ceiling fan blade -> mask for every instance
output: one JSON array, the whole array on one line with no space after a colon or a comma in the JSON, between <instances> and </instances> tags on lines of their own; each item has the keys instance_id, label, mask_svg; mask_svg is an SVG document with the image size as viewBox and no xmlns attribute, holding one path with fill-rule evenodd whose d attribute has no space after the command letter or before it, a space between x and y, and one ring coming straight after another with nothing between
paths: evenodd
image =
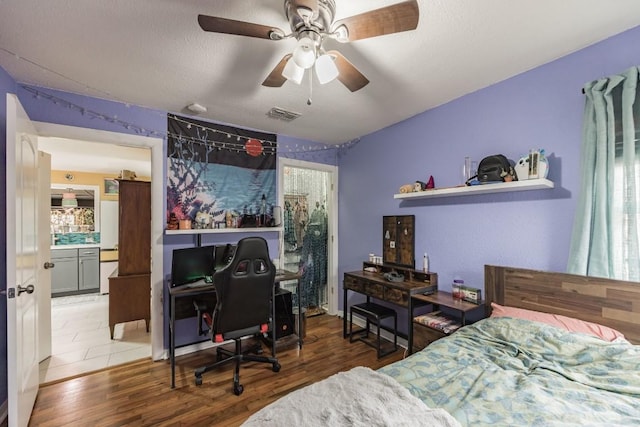
<instances>
[{"instance_id":1,"label":"ceiling fan blade","mask_svg":"<svg viewBox=\"0 0 640 427\"><path fill-rule=\"evenodd\" d=\"M326 53L335 57L334 62L339 72L337 79L341 82L352 92L354 92L362 88L368 84L369 80L349 61L339 52L335 50L331 50Z\"/></svg>"},{"instance_id":2,"label":"ceiling fan blade","mask_svg":"<svg viewBox=\"0 0 640 427\"><path fill-rule=\"evenodd\" d=\"M404 2L349 17L335 22L333 27L334 31L343 25L348 31L348 35L346 39L337 38L341 42L359 40L384 35L417 29L419 17L419 10L417 0L410 0Z\"/></svg>"},{"instance_id":3,"label":"ceiling fan blade","mask_svg":"<svg viewBox=\"0 0 640 427\"><path fill-rule=\"evenodd\" d=\"M277 28L252 23L204 15L198 15L198 23L203 30L210 32L221 33L276 40L282 39L284 35L283 31Z\"/></svg>"},{"instance_id":4,"label":"ceiling fan blade","mask_svg":"<svg viewBox=\"0 0 640 427\"><path fill-rule=\"evenodd\" d=\"M283 70L287 62L292 56L292 54L286 54L274 68L264 81L262 84L263 86L274 87L281 87L287 79L282 75Z\"/></svg>"}]
</instances>

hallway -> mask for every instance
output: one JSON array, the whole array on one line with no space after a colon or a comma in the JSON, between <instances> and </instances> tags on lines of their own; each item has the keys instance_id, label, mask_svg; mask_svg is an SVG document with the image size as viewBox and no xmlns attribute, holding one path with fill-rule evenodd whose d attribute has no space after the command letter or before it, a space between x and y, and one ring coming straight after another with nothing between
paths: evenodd
<instances>
[{"instance_id":1,"label":"hallway","mask_svg":"<svg viewBox=\"0 0 640 427\"><path fill-rule=\"evenodd\" d=\"M40 383L44 384L98 370L151 356L151 334L146 332L144 320L115 325L114 340L110 339L108 320L108 295L91 294L53 298L51 315L52 339L52 356L40 363Z\"/></svg>"}]
</instances>

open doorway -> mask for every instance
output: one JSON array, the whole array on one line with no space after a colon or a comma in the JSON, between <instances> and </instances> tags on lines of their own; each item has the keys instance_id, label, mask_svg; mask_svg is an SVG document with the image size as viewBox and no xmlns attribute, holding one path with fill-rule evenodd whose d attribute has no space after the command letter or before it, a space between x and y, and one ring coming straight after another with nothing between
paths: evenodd
<instances>
[{"instance_id":1,"label":"open doorway","mask_svg":"<svg viewBox=\"0 0 640 427\"><path fill-rule=\"evenodd\" d=\"M300 295L294 295L295 299L299 298L307 317L325 313L335 314L337 310L337 243L336 239L337 225L337 206L335 192L337 176L337 167L288 159L282 159L280 163L280 187L281 203L283 207L283 232L281 236L281 258L284 269L301 272Z\"/></svg>"},{"instance_id":2,"label":"open doorway","mask_svg":"<svg viewBox=\"0 0 640 427\"><path fill-rule=\"evenodd\" d=\"M65 339L70 339L71 334L86 338L87 348L82 347L78 342L69 345L71 351L57 358L54 364L77 364L75 368L56 369L61 372L68 372L67 377L90 371L101 369L101 363L110 366L128 361L128 358L152 357L156 360L163 358L162 325L162 306L160 297L162 289L162 252L161 237L163 228L162 205L162 197L152 197L152 256L155 262L152 270L150 303L152 307L151 334L146 334L145 321L125 323L118 327L127 329L127 342L109 339L101 343L92 333L89 327L108 327L108 296L102 287L94 293L83 295L65 295L61 298L52 298L52 328L64 329ZM83 150L82 144L98 144L103 149L113 152L119 149L141 149L147 152L148 173L143 173L141 167L128 167L126 160L129 154L123 155L122 161L118 163L117 169L138 170L138 174L150 177L154 194L162 194L162 139L153 138L43 123L36 123L40 135L61 139L71 140L75 148L74 156L83 151L89 151L99 163L109 163L93 149ZM41 382L47 382L65 377L49 377L44 379L41 373ZM65 170L80 170L84 168L65 166ZM93 316L93 320L100 319L101 325L94 321L89 321ZM141 344L147 341L145 349L141 349ZM67 313L59 317L55 317L57 313ZM51 159L55 162L55 152ZM48 151L45 146L41 151ZM116 337L119 333L116 326Z\"/></svg>"}]
</instances>

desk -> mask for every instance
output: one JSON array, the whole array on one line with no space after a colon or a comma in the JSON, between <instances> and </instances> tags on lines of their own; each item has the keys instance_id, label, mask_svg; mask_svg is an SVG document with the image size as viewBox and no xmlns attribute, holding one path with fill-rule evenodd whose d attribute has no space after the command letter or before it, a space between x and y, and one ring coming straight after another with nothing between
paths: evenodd
<instances>
[{"instance_id":1,"label":"desk","mask_svg":"<svg viewBox=\"0 0 640 427\"><path fill-rule=\"evenodd\" d=\"M211 285L191 287L187 286L169 287L170 303L170 322L169 326L170 344L171 384L171 388L175 388L175 334L176 308L176 300L184 298L215 296L215 285ZM283 270L277 270L274 282L274 287L272 291L272 301L274 301L274 292L276 287L281 282L293 280L297 280L296 291L298 295L298 331L302 331L302 316L300 293L300 273ZM276 316L275 309L275 303L272 303L272 325L274 324ZM275 358L276 352L276 340L272 340L272 353ZM298 335L298 346L302 349L303 341L301 335ZM179 317L184 318L185 316Z\"/></svg>"},{"instance_id":2,"label":"desk","mask_svg":"<svg viewBox=\"0 0 640 427\"><path fill-rule=\"evenodd\" d=\"M348 290L365 295L368 303L372 297L406 309L407 313L407 330L409 354L411 354L413 338L413 327L412 329L414 302L412 296L433 290L434 285L437 285L437 273L421 273L414 270L411 275L407 269L404 276L409 278L402 282L390 282L383 277L384 266L380 272L356 271L344 273L343 290L343 338L347 338L347 315L349 311L348 302ZM413 279L421 274L424 279L420 280Z\"/></svg>"}]
</instances>

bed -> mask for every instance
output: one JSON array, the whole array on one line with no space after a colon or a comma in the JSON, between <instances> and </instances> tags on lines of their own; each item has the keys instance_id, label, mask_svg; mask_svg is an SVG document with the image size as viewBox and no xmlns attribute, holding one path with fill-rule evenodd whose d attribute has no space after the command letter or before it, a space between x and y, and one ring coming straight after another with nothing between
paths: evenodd
<instances>
[{"instance_id":1,"label":"bed","mask_svg":"<svg viewBox=\"0 0 640 427\"><path fill-rule=\"evenodd\" d=\"M510 425L561 426L572 425L640 425L640 345L640 283L488 265L485 269L485 291L488 304L494 303L494 316L464 327L411 356L375 371L362 368L341 373L283 397L250 417L245 425L329 425L372 425L497 426ZM355 383L370 396L356 398L349 386ZM519 310L533 310L543 316L533 321ZM315 396L323 396L324 405L304 405ZM365 418L374 410L379 411L370 419ZM402 403L403 410L394 411Z\"/></svg>"}]
</instances>

